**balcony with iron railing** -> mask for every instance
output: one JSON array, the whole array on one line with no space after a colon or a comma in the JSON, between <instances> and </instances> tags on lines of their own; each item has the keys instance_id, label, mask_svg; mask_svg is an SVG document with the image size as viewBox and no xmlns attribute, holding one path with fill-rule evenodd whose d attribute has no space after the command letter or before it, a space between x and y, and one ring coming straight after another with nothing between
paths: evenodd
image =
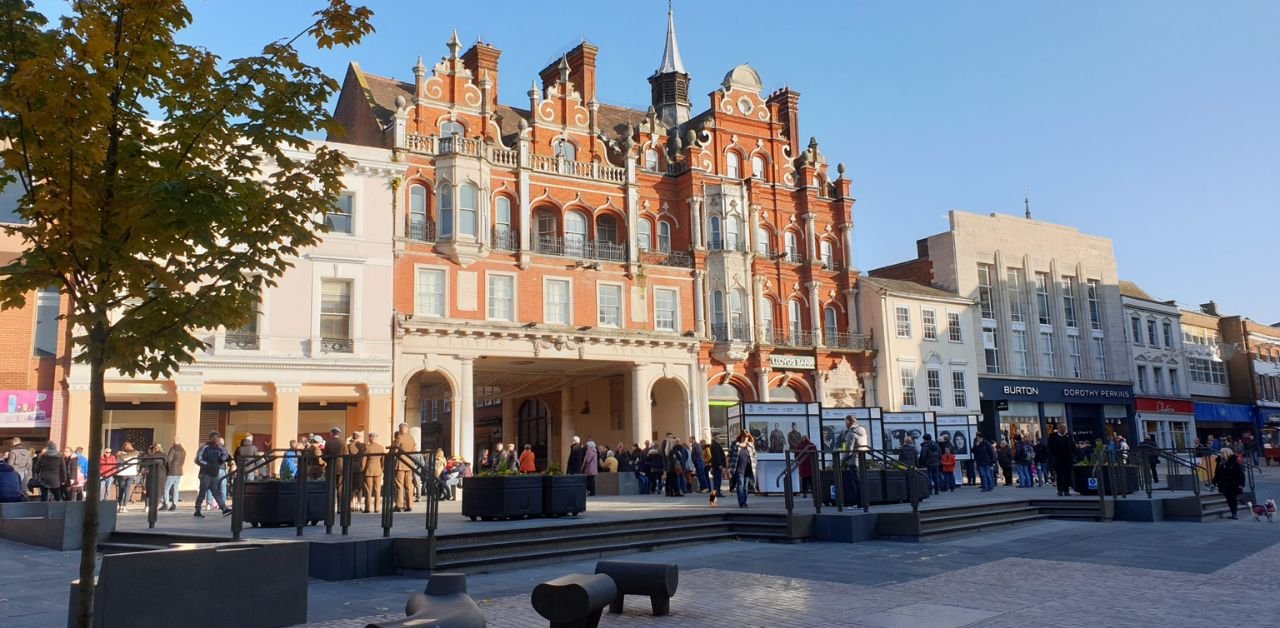
<instances>
[{"instance_id":1,"label":"balcony with iron railing","mask_svg":"<svg viewBox=\"0 0 1280 628\"><path fill-rule=\"evenodd\" d=\"M224 346L229 349L238 350L260 350L260 338L257 330L228 330L224 336Z\"/></svg>"},{"instance_id":2,"label":"balcony with iron railing","mask_svg":"<svg viewBox=\"0 0 1280 628\"><path fill-rule=\"evenodd\" d=\"M517 233L508 228L495 228L492 234L491 245L492 249L500 251L515 251L519 250L519 238Z\"/></svg>"},{"instance_id":3,"label":"balcony with iron railing","mask_svg":"<svg viewBox=\"0 0 1280 628\"><path fill-rule=\"evenodd\" d=\"M750 331L748 327L745 323L713 323L711 326L711 338L717 342L750 342Z\"/></svg>"},{"instance_id":4,"label":"balcony with iron railing","mask_svg":"<svg viewBox=\"0 0 1280 628\"><path fill-rule=\"evenodd\" d=\"M793 249L786 249L782 255L782 259L787 262L793 264L801 264L806 261L804 255L799 250Z\"/></svg>"},{"instance_id":5,"label":"balcony with iron railing","mask_svg":"<svg viewBox=\"0 0 1280 628\"><path fill-rule=\"evenodd\" d=\"M734 234L726 234L721 237L711 238L708 243L708 249L712 251L745 251L745 240L739 236Z\"/></svg>"},{"instance_id":6,"label":"balcony with iron railing","mask_svg":"<svg viewBox=\"0 0 1280 628\"><path fill-rule=\"evenodd\" d=\"M836 272L844 272L844 267L843 262L827 257L822 259L821 268L824 270Z\"/></svg>"},{"instance_id":7,"label":"balcony with iron railing","mask_svg":"<svg viewBox=\"0 0 1280 628\"><path fill-rule=\"evenodd\" d=\"M693 258L688 252L680 251L667 251L654 249L652 250L642 250L639 255L641 263L646 264L684 268L692 268L693 264Z\"/></svg>"},{"instance_id":8,"label":"balcony with iron railing","mask_svg":"<svg viewBox=\"0 0 1280 628\"><path fill-rule=\"evenodd\" d=\"M816 345L814 331L799 329L777 329L772 331L771 344L781 346L804 347L811 347Z\"/></svg>"},{"instance_id":9,"label":"balcony with iron railing","mask_svg":"<svg viewBox=\"0 0 1280 628\"><path fill-rule=\"evenodd\" d=\"M617 183L626 183L626 172L625 168L594 162L583 162L566 159L559 156L529 155L529 167L535 171Z\"/></svg>"},{"instance_id":10,"label":"balcony with iron railing","mask_svg":"<svg viewBox=\"0 0 1280 628\"><path fill-rule=\"evenodd\" d=\"M407 234L409 239L422 242L435 242L437 239L437 233L436 224L432 221L420 219L409 219Z\"/></svg>"},{"instance_id":11,"label":"balcony with iron railing","mask_svg":"<svg viewBox=\"0 0 1280 628\"><path fill-rule=\"evenodd\" d=\"M627 251L625 245L602 241L592 241L578 237L563 237L542 235L537 238L536 252L547 255L598 260L616 262L627 262Z\"/></svg>"},{"instance_id":12,"label":"balcony with iron railing","mask_svg":"<svg viewBox=\"0 0 1280 628\"><path fill-rule=\"evenodd\" d=\"M853 351L866 351L872 349L871 339L868 335L846 332L836 332L826 334L824 338L824 344L829 348Z\"/></svg>"}]
</instances>

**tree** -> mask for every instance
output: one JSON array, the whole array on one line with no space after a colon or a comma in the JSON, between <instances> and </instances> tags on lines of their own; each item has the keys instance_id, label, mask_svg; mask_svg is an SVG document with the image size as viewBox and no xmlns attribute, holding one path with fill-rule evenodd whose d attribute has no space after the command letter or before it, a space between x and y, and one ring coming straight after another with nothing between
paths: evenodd
<instances>
[{"instance_id":1,"label":"tree","mask_svg":"<svg viewBox=\"0 0 1280 628\"><path fill-rule=\"evenodd\" d=\"M353 45L372 30L370 10L339 0L326 0L312 24L292 39L268 43L258 55L226 61L206 49L177 43L173 34L190 24L191 15L181 0L73 0L68 15L51 24L26 0L0 0L0 158L5 173L0 185L21 185L18 213L28 224L8 228L26 241L22 255L0 269L0 308L22 307L30 291L56 285L72 303L65 315L79 359L91 370L88 492L80 570L79 626L91 626L92 615L105 375L110 368L127 375L168 376L204 347L197 330L245 325L263 285L272 285L303 248L315 244L324 228L320 219L341 191L340 175L349 163L340 153L321 146L309 160L291 158L284 151L311 147L303 136L334 125L325 108L338 83L301 60L294 44L301 39L322 48Z\"/></svg>"}]
</instances>

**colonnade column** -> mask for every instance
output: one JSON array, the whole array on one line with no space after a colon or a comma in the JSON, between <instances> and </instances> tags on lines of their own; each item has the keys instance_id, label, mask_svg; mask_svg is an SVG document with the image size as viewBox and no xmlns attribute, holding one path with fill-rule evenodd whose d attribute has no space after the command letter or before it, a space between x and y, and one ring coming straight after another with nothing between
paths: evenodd
<instances>
[{"instance_id":1,"label":"colonnade column","mask_svg":"<svg viewBox=\"0 0 1280 628\"><path fill-rule=\"evenodd\" d=\"M175 434L188 454L183 469L183 474L179 486L179 490L198 490L198 468L195 461L195 454L207 435L200 434L200 419L202 391L202 384L198 382L190 382L176 381L175 402ZM231 435L227 435L228 441Z\"/></svg>"},{"instance_id":2,"label":"colonnade column","mask_svg":"<svg viewBox=\"0 0 1280 628\"><path fill-rule=\"evenodd\" d=\"M769 391L769 377L772 369L768 367L761 367L756 369L758 394L757 397L760 402L770 402Z\"/></svg>"},{"instance_id":3,"label":"colonnade column","mask_svg":"<svg viewBox=\"0 0 1280 628\"><path fill-rule=\"evenodd\" d=\"M632 442L641 444L646 440L653 440L652 417L647 388L646 366L637 364L632 366L631 383L631 401L632 407L631 436Z\"/></svg>"},{"instance_id":4,"label":"colonnade column","mask_svg":"<svg viewBox=\"0 0 1280 628\"><path fill-rule=\"evenodd\" d=\"M695 322L694 327L695 335L701 338L708 336L706 326L704 304L704 272L700 270L694 270L694 285L693 296L694 316Z\"/></svg>"},{"instance_id":5,"label":"colonnade column","mask_svg":"<svg viewBox=\"0 0 1280 628\"><path fill-rule=\"evenodd\" d=\"M368 386L367 399L364 405L366 413L364 419L366 430L380 435L384 444L392 441L385 440L393 433L391 417L392 401L392 389L388 386Z\"/></svg>"},{"instance_id":6,"label":"colonnade column","mask_svg":"<svg viewBox=\"0 0 1280 628\"><path fill-rule=\"evenodd\" d=\"M455 443L455 449L452 455L459 455L469 462L474 462L475 458L474 445L474 372L474 358L462 356L459 360L460 370L459 385L461 390L455 395L454 410L455 414L458 418L454 437Z\"/></svg>"},{"instance_id":7,"label":"colonnade column","mask_svg":"<svg viewBox=\"0 0 1280 628\"><path fill-rule=\"evenodd\" d=\"M810 281L805 284L808 289L810 315L813 335L815 344L820 346L824 345L823 330L824 322L821 315L822 310L818 301L819 295L818 293L819 283L815 281Z\"/></svg>"},{"instance_id":8,"label":"colonnade column","mask_svg":"<svg viewBox=\"0 0 1280 628\"><path fill-rule=\"evenodd\" d=\"M296 384L274 384L274 391L272 413L272 434L271 443L273 448L280 449L288 446L289 440L296 439L299 432L299 400L300 386Z\"/></svg>"},{"instance_id":9,"label":"colonnade column","mask_svg":"<svg viewBox=\"0 0 1280 628\"><path fill-rule=\"evenodd\" d=\"M85 447L88 455L93 455L88 449L90 426L90 398L88 381L68 381L69 391L65 415L66 427L63 436L62 447Z\"/></svg>"}]
</instances>

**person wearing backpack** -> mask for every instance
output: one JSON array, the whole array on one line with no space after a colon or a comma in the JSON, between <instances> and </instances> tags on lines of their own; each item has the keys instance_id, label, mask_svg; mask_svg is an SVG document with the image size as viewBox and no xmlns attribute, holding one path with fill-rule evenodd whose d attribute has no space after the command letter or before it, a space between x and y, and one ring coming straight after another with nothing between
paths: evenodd
<instances>
[{"instance_id":1,"label":"person wearing backpack","mask_svg":"<svg viewBox=\"0 0 1280 628\"><path fill-rule=\"evenodd\" d=\"M1034 458L1034 453L1033 449L1025 440L1021 434L1014 435L1014 445L1013 460L1016 467L1019 488L1031 488L1033 483L1033 478L1031 468Z\"/></svg>"},{"instance_id":2,"label":"person wearing backpack","mask_svg":"<svg viewBox=\"0 0 1280 628\"><path fill-rule=\"evenodd\" d=\"M919 464L927 470L932 495L938 495L944 486L940 467L942 450L927 432L923 437L923 441L920 448Z\"/></svg>"}]
</instances>

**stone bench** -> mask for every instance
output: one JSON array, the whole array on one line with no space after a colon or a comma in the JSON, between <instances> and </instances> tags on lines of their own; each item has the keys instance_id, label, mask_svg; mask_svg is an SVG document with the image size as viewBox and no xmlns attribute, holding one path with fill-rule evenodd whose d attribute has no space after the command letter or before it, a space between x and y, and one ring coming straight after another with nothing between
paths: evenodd
<instances>
[{"instance_id":1,"label":"stone bench","mask_svg":"<svg viewBox=\"0 0 1280 628\"><path fill-rule=\"evenodd\" d=\"M668 615L670 611L670 599L676 592L678 584L678 566L674 564L650 563L622 561L599 561L594 572L609 576L614 582L617 590L616 595L610 606L610 612L614 614L622 614L624 595L638 595L647 596L651 599L652 613L655 617Z\"/></svg>"},{"instance_id":2,"label":"stone bench","mask_svg":"<svg viewBox=\"0 0 1280 628\"><path fill-rule=\"evenodd\" d=\"M536 585L531 596L532 606L542 617L550 621L550 628L597 628L604 608L612 602L617 594L617 588L609 576L597 574L570 574Z\"/></svg>"},{"instance_id":3,"label":"stone bench","mask_svg":"<svg viewBox=\"0 0 1280 628\"><path fill-rule=\"evenodd\" d=\"M467 593L465 573L436 573L431 575L423 593L415 593L409 599L406 605L406 619L366 625L367 628L485 628L486 621L478 606Z\"/></svg>"}]
</instances>

